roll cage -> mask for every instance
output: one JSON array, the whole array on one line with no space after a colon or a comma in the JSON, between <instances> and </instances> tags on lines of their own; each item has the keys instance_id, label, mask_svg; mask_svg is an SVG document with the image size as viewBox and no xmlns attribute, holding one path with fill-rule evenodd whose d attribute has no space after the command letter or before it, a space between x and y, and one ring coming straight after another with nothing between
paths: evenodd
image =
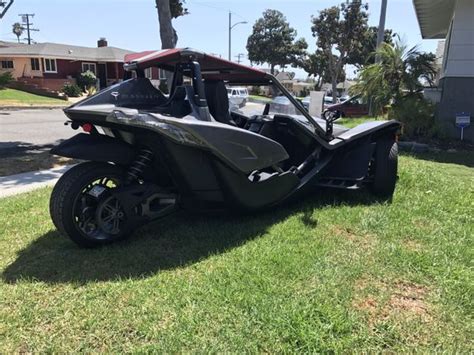
<instances>
[{"instance_id":1,"label":"roll cage","mask_svg":"<svg viewBox=\"0 0 474 355\"><path fill-rule=\"evenodd\" d=\"M201 110L201 120L211 121L209 113L206 109L207 105L203 80L222 80L229 84L252 85L274 85L301 113L309 122L314 129L314 132L323 144L332 140L331 135L319 125L298 100L294 98L282 84L273 75L257 69L245 66L203 53L189 48L175 49L152 52L144 52L126 56L124 68L128 72L134 71L138 77L145 78L145 68L156 67L173 73L173 79L170 92L174 92L177 86L183 85L183 75L191 78L195 95L194 102Z\"/></svg>"}]
</instances>

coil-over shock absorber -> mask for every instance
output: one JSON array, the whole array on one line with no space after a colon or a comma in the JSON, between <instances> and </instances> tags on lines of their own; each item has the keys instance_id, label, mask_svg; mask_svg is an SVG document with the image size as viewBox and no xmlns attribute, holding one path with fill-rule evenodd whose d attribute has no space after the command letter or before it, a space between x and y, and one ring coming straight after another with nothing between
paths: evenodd
<instances>
[{"instance_id":1,"label":"coil-over shock absorber","mask_svg":"<svg viewBox=\"0 0 474 355\"><path fill-rule=\"evenodd\" d=\"M130 183L138 180L143 173L145 169L149 166L153 158L153 153L151 150L144 148L140 149L140 150L132 164L130 166L127 172L127 182Z\"/></svg>"}]
</instances>

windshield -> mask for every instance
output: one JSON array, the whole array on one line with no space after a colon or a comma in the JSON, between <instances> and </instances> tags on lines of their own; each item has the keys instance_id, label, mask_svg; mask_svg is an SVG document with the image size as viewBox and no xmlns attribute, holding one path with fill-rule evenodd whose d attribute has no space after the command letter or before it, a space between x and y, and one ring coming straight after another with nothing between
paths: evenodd
<instances>
[{"instance_id":1,"label":"windshield","mask_svg":"<svg viewBox=\"0 0 474 355\"><path fill-rule=\"evenodd\" d=\"M229 102L230 110L244 115L250 117L256 115L263 115L268 104L268 115L272 116L278 114L296 116L300 116L304 118L303 114L277 87L272 85L273 86L250 86L244 89L240 87L237 91L241 94L237 96L229 95ZM228 85L228 92L232 92L237 90L232 87L232 85Z\"/></svg>"}]
</instances>

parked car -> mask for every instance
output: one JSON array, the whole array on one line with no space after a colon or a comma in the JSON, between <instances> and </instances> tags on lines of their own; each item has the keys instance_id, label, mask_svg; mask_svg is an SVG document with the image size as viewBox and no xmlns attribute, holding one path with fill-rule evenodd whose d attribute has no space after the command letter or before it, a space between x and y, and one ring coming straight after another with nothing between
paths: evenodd
<instances>
[{"instance_id":1,"label":"parked car","mask_svg":"<svg viewBox=\"0 0 474 355\"><path fill-rule=\"evenodd\" d=\"M392 198L397 179L397 139L400 123L392 120L368 122L350 129L332 123L339 117L335 112L325 112L323 120L313 118L276 78L267 72L237 64L187 48L133 54L126 57L124 68L131 78L106 89L64 110L72 128L85 131L61 143L52 150L53 154L87 161L74 166L61 177L52 191L50 202L50 213L54 224L60 232L82 247L93 247L124 239L145 224L180 210L208 212L253 213L283 204L291 198L296 202L301 196L316 199L321 195L313 190L316 186L351 190L365 189L384 199ZM230 112L226 85L243 83L271 87L270 92L282 94L273 101L278 105L264 104L259 115L248 116L244 113ZM147 68L167 69L174 72L170 95L166 96L143 75Z\"/></svg>"},{"instance_id":2,"label":"parked car","mask_svg":"<svg viewBox=\"0 0 474 355\"><path fill-rule=\"evenodd\" d=\"M307 110L309 110L310 103L311 99L310 96L306 96L306 97L301 100L301 101L303 105L306 109Z\"/></svg>"},{"instance_id":3,"label":"parked car","mask_svg":"<svg viewBox=\"0 0 474 355\"><path fill-rule=\"evenodd\" d=\"M342 102L337 104L328 106L327 109L334 111L336 110L340 112L342 117L349 117L347 118L365 116L369 114L369 108L367 104L363 102L359 96L353 96Z\"/></svg>"},{"instance_id":4,"label":"parked car","mask_svg":"<svg viewBox=\"0 0 474 355\"><path fill-rule=\"evenodd\" d=\"M241 87L228 87L227 90L229 100L232 106L243 107L247 103L249 95L247 88Z\"/></svg>"}]
</instances>

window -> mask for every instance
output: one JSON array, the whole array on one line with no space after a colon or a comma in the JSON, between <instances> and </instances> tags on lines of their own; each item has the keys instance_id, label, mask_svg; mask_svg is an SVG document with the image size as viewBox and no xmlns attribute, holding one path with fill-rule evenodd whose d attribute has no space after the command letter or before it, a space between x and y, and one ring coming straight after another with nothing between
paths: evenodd
<instances>
[{"instance_id":1,"label":"window","mask_svg":"<svg viewBox=\"0 0 474 355\"><path fill-rule=\"evenodd\" d=\"M31 70L34 71L38 71L42 70L40 68L40 63L38 58L31 58Z\"/></svg>"},{"instance_id":2,"label":"window","mask_svg":"<svg viewBox=\"0 0 474 355\"><path fill-rule=\"evenodd\" d=\"M165 80L167 79L166 75L166 71L162 69L159 69L159 80Z\"/></svg>"},{"instance_id":3,"label":"window","mask_svg":"<svg viewBox=\"0 0 474 355\"><path fill-rule=\"evenodd\" d=\"M2 60L1 63L1 68L4 69L13 69L14 67L13 61L11 60Z\"/></svg>"},{"instance_id":4,"label":"window","mask_svg":"<svg viewBox=\"0 0 474 355\"><path fill-rule=\"evenodd\" d=\"M94 63L82 63L82 72L90 71L94 73L95 74L97 73L96 68L96 64Z\"/></svg>"},{"instance_id":5,"label":"window","mask_svg":"<svg viewBox=\"0 0 474 355\"><path fill-rule=\"evenodd\" d=\"M152 78L152 68L150 67L151 68L146 68L144 72L145 76L145 78L147 78L151 80Z\"/></svg>"},{"instance_id":6,"label":"window","mask_svg":"<svg viewBox=\"0 0 474 355\"><path fill-rule=\"evenodd\" d=\"M57 66L56 59L50 59L46 58L45 60L44 58L44 72L47 73L57 73Z\"/></svg>"}]
</instances>

